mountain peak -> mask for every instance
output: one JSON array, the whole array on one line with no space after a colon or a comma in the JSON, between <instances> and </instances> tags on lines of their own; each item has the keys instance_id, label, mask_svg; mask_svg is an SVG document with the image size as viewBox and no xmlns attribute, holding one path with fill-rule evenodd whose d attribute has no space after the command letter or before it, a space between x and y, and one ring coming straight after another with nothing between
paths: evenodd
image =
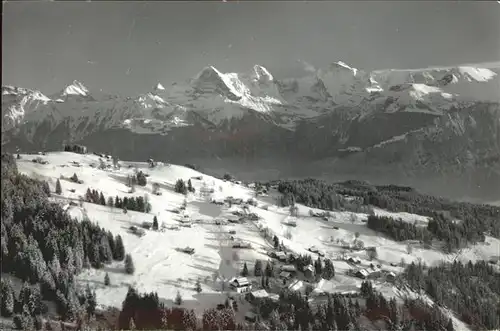
<instances>
[{"instance_id":1,"label":"mountain peak","mask_svg":"<svg viewBox=\"0 0 500 331\"><path fill-rule=\"evenodd\" d=\"M274 80L274 78L270 72L264 67L260 65L254 65L254 67L253 68L255 77L258 82L270 82Z\"/></svg>"},{"instance_id":2,"label":"mountain peak","mask_svg":"<svg viewBox=\"0 0 500 331\"><path fill-rule=\"evenodd\" d=\"M80 82L76 80L75 80L63 90L63 96L73 95L88 96L88 89Z\"/></svg>"},{"instance_id":3,"label":"mountain peak","mask_svg":"<svg viewBox=\"0 0 500 331\"><path fill-rule=\"evenodd\" d=\"M160 83L158 83L154 88L155 91L160 90L165 90L164 86Z\"/></svg>"},{"instance_id":4,"label":"mountain peak","mask_svg":"<svg viewBox=\"0 0 500 331\"><path fill-rule=\"evenodd\" d=\"M331 63L329 69L333 71L348 71L352 72L355 77L356 73L357 75L358 69L352 67L342 61L339 61Z\"/></svg>"}]
</instances>

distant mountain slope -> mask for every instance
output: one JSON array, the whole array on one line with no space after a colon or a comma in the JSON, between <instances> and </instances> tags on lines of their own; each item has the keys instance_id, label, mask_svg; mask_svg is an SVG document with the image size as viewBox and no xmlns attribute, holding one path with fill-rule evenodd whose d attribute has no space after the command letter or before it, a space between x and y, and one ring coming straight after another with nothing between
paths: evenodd
<instances>
[{"instance_id":1,"label":"distant mountain slope","mask_svg":"<svg viewBox=\"0 0 500 331\"><path fill-rule=\"evenodd\" d=\"M256 168L269 167L298 176L322 175L374 177L381 180L432 182L437 178L445 178L458 188L453 193L479 195L496 195L494 185L500 184L500 79L498 67L483 68L472 65L429 69L361 71L339 61L327 68L318 70L308 66L299 77L276 80L268 69L258 65L243 73L224 73L210 65L187 82L166 87L158 82L151 90L136 96L125 97L94 91L75 80L58 94L48 97L37 91L7 86L2 87L2 146L7 149L26 149L59 148L64 141L83 143L94 149L105 150L124 157L168 159L177 162L200 162L217 169L224 160L243 160ZM287 168L272 166L289 162ZM242 169L227 165L236 173Z\"/></svg>"}]
</instances>

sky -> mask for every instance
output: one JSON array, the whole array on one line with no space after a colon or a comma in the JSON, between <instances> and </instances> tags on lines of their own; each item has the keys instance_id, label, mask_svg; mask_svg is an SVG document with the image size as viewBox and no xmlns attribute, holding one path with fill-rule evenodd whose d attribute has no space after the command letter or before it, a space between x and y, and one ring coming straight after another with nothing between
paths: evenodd
<instances>
[{"instance_id":1,"label":"sky","mask_svg":"<svg viewBox=\"0 0 500 331\"><path fill-rule=\"evenodd\" d=\"M297 60L303 60L317 67L325 67L332 62L340 60L360 69L417 68L433 66L500 61L500 4L496 2L414 1L356 1L280 2L247 1L233 2L221 2L7 2L3 4L2 53L2 84L37 89L46 94L56 93L76 79L89 88L114 93L136 95L148 91L159 82L165 86L191 78L208 65L213 65L222 71L247 72L256 64L264 65L277 77L292 76L297 70Z\"/></svg>"}]
</instances>

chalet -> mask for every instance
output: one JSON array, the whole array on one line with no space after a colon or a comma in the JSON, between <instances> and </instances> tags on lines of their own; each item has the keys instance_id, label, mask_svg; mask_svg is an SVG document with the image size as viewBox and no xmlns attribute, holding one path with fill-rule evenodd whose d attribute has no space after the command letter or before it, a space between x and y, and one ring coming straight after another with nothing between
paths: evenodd
<instances>
[{"instance_id":1,"label":"chalet","mask_svg":"<svg viewBox=\"0 0 500 331\"><path fill-rule=\"evenodd\" d=\"M140 237L144 236L145 235L145 231L142 229L138 228L135 226L131 226L129 229L132 233Z\"/></svg>"},{"instance_id":2,"label":"chalet","mask_svg":"<svg viewBox=\"0 0 500 331\"><path fill-rule=\"evenodd\" d=\"M259 218L259 216L258 215L254 213L250 213L248 216L249 219L252 220L258 220Z\"/></svg>"},{"instance_id":3,"label":"chalet","mask_svg":"<svg viewBox=\"0 0 500 331\"><path fill-rule=\"evenodd\" d=\"M389 272L386 276L386 280L390 282L394 281L396 277L396 276L393 272Z\"/></svg>"},{"instance_id":4,"label":"chalet","mask_svg":"<svg viewBox=\"0 0 500 331\"><path fill-rule=\"evenodd\" d=\"M231 230L230 229L229 234L236 234L236 231L235 230Z\"/></svg>"},{"instance_id":5,"label":"chalet","mask_svg":"<svg viewBox=\"0 0 500 331\"><path fill-rule=\"evenodd\" d=\"M309 251L313 253L318 253L318 249L314 246L310 246L312 247L308 248Z\"/></svg>"},{"instance_id":6,"label":"chalet","mask_svg":"<svg viewBox=\"0 0 500 331\"><path fill-rule=\"evenodd\" d=\"M230 288L238 293L243 293L250 292L252 288L252 286L246 277L241 277L237 278L234 278L230 283Z\"/></svg>"},{"instance_id":7,"label":"chalet","mask_svg":"<svg viewBox=\"0 0 500 331\"><path fill-rule=\"evenodd\" d=\"M226 217L229 222L232 223L239 223L239 218L233 215L227 215L227 217Z\"/></svg>"},{"instance_id":8,"label":"chalet","mask_svg":"<svg viewBox=\"0 0 500 331\"><path fill-rule=\"evenodd\" d=\"M211 203L218 205L224 205L224 201L220 199L213 199L212 198Z\"/></svg>"},{"instance_id":9,"label":"chalet","mask_svg":"<svg viewBox=\"0 0 500 331\"><path fill-rule=\"evenodd\" d=\"M181 223L180 227L181 225L181 227L190 228L192 227L192 224L190 223Z\"/></svg>"},{"instance_id":10,"label":"chalet","mask_svg":"<svg viewBox=\"0 0 500 331\"><path fill-rule=\"evenodd\" d=\"M373 266L365 270L369 273L369 278L375 278L380 276L381 274L381 270L375 266Z\"/></svg>"},{"instance_id":11,"label":"chalet","mask_svg":"<svg viewBox=\"0 0 500 331\"><path fill-rule=\"evenodd\" d=\"M280 300L279 295L280 294L270 293L268 296L268 298L276 302Z\"/></svg>"},{"instance_id":12,"label":"chalet","mask_svg":"<svg viewBox=\"0 0 500 331\"><path fill-rule=\"evenodd\" d=\"M301 290L304 285L302 281L300 280L296 280L290 284L288 288L291 291L297 291Z\"/></svg>"},{"instance_id":13,"label":"chalet","mask_svg":"<svg viewBox=\"0 0 500 331\"><path fill-rule=\"evenodd\" d=\"M295 273L296 271L296 267L294 265L288 264L290 265L285 265L281 266L281 270L284 271L292 273Z\"/></svg>"},{"instance_id":14,"label":"chalet","mask_svg":"<svg viewBox=\"0 0 500 331\"><path fill-rule=\"evenodd\" d=\"M245 202L248 204L252 206L257 206L257 204L258 204L256 200L252 198L250 198Z\"/></svg>"},{"instance_id":15,"label":"chalet","mask_svg":"<svg viewBox=\"0 0 500 331\"><path fill-rule=\"evenodd\" d=\"M275 255L278 260L283 262L287 260L287 257L285 253L281 251L280 251L275 254Z\"/></svg>"},{"instance_id":16,"label":"chalet","mask_svg":"<svg viewBox=\"0 0 500 331\"><path fill-rule=\"evenodd\" d=\"M366 279L369 275L369 274L366 269L362 269L358 270L355 274L355 276L362 279Z\"/></svg>"},{"instance_id":17,"label":"chalet","mask_svg":"<svg viewBox=\"0 0 500 331\"><path fill-rule=\"evenodd\" d=\"M284 221L283 224L289 226L294 227L298 226L297 225L295 220L286 220L288 221Z\"/></svg>"},{"instance_id":18,"label":"chalet","mask_svg":"<svg viewBox=\"0 0 500 331\"><path fill-rule=\"evenodd\" d=\"M347 261L354 264L359 264L361 263L361 259L356 257L349 257L348 256Z\"/></svg>"},{"instance_id":19,"label":"chalet","mask_svg":"<svg viewBox=\"0 0 500 331\"><path fill-rule=\"evenodd\" d=\"M215 225L226 225L227 223L227 221L223 219L216 219L215 221Z\"/></svg>"},{"instance_id":20,"label":"chalet","mask_svg":"<svg viewBox=\"0 0 500 331\"><path fill-rule=\"evenodd\" d=\"M268 298L269 296L268 292L267 291L263 289L258 289L260 290L253 291L249 293L249 296L250 300L254 300Z\"/></svg>"},{"instance_id":21,"label":"chalet","mask_svg":"<svg viewBox=\"0 0 500 331\"><path fill-rule=\"evenodd\" d=\"M147 229L148 229L148 230L152 228L152 223L150 222L144 222L141 224L142 228Z\"/></svg>"},{"instance_id":22,"label":"chalet","mask_svg":"<svg viewBox=\"0 0 500 331\"><path fill-rule=\"evenodd\" d=\"M184 253L190 254L191 255L195 253L195 249L194 248L186 247L185 248L181 248L178 250Z\"/></svg>"},{"instance_id":23,"label":"chalet","mask_svg":"<svg viewBox=\"0 0 500 331\"><path fill-rule=\"evenodd\" d=\"M304 271L304 275L308 278L312 278L314 276L315 272L315 271L314 267L310 264L306 267L305 267Z\"/></svg>"},{"instance_id":24,"label":"chalet","mask_svg":"<svg viewBox=\"0 0 500 331\"><path fill-rule=\"evenodd\" d=\"M251 249L251 244L249 243L241 242L237 242L235 243L234 243L232 247L234 248L247 249Z\"/></svg>"}]
</instances>

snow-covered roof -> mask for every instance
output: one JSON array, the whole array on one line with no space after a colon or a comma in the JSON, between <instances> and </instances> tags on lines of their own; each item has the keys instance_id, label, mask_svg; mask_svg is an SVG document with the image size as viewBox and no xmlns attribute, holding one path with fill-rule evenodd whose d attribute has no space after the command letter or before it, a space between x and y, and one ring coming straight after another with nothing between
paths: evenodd
<instances>
[{"instance_id":1,"label":"snow-covered roof","mask_svg":"<svg viewBox=\"0 0 500 331\"><path fill-rule=\"evenodd\" d=\"M357 271L362 274L362 275L366 277L367 275L368 277L369 273L367 270L363 269Z\"/></svg>"},{"instance_id":2,"label":"snow-covered roof","mask_svg":"<svg viewBox=\"0 0 500 331\"><path fill-rule=\"evenodd\" d=\"M246 286L250 284L247 278L245 277L238 277L240 278L235 278L230 282L235 283L237 283L239 287L240 286Z\"/></svg>"},{"instance_id":3,"label":"snow-covered roof","mask_svg":"<svg viewBox=\"0 0 500 331\"><path fill-rule=\"evenodd\" d=\"M284 252L280 251L276 253L277 258L278 257L281 257L286 258L286 254Z\"/></svg>"},{"instance_id":4,"label":"snow-covered roof","mask_svg":"<svg viewBox=\"0 0 500 331\"><path fill-rule=\"evenodd\" d=\"M286 278L290 277L291 274L289 272L283 271L279 274L280 277L284 277Z\"/></svg>"},{"instance_id":5,"label":"snow-covered roof","mask_svg":"<svg viewBox=\"0 0 500 331\"><path fill-rule=\"evenodd\" d=\"M278 301L279 299L279 295L277 294L272 293L268 295L269 298L274 301Z\"/></svg>"},{"instance_id":6,"label":"snow-covered roof","mask_svg":"<svg viewBox=\"0 0 500 331\"><path fill-rule=\"evenodd\" d=\"M296 271L296 267L293 265L283 265L281 268L281 270L286 271Z\"/></svg>"},{"instance_id":7,"label":"snow-covered roof","mask_svg":"<svg viewBox=\"0 0 500 331\"><path fill-rule=\"evenodd\" d=\"M257 298L264 298L269 296L269 295L266 290L262 289L258 290L251 292L252 295Z\"/></svg>"},{"instance_id":8,"label":"snow-covered roof","mask_svg":"<svg viewBox=\"0 0 500 331\"><path fill-rule=\"evenodd\" d=\"M300 290L302 288L303 284L304 283L300 280L298 280L294 281L291 285L290 283L289 290L296 291Z\"/></svg>"}]
</instances>

